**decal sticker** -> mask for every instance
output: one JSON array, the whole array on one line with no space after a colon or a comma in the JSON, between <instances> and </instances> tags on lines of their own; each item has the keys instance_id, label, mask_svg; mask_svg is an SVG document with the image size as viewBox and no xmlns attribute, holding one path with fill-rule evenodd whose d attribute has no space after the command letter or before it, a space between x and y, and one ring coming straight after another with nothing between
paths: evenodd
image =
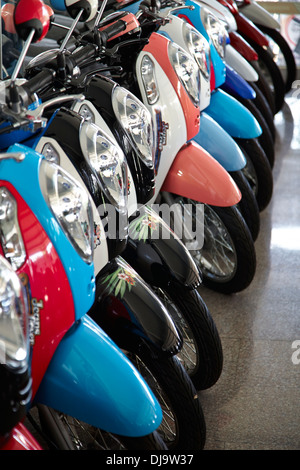
<instances>
[{"instance_id":1,"label":"decal sticker","mask_svg":"<svg viewBox=\"0 0 300 470\"><path fill-rule=\"evenodd\" d=\"M104 279L103 283L107 284L106 287L109 295L113 293L116 297L119 293L120 298L123 297L127 289L130 291L132 287L136 284L135 278L135 274L129 269L124 268L120 266L116 271L109 275Z\"/></svg>"},{"instance_id":2,"label":"decal sticker","mask_svg":"<svg viewBox=\"0 0 300 470\"><path fill-rule=\"evenodd\" d=\"M155 154L155 160L154 164L155 174L157 174L158 168L160 163L161 155L163 148L167 143L167 131L169 128L169 124L162 120L161 111L156 109L155 111L156 115L157 135L157 142Z\"/></svg>"},{"instance_id":3,"label":"decal sticker","mask_svg":"<svg viewBox=\"0 0 300 470\"><path fill-rule=\"evenodd\" d=\"M101 228L99 224L96 224L94 221L94 249L101 244Z\"/></svg>"},{"instance_id":4,"label":"decal sticker","mask_svg":"<svg viewBox=\"0 0 300 470\"><path fill-rule=\"evenodd\" d=\"M148 239L154 238L156 239L160 237L157 233L154 237L154 233L160 228L161 218L153 211L145 206L145 208L142 208L143 212L142 214L132 221L129 227L129 233L131 238L135 240L144 241Z\"/></svg>"},{"instance_id":5,"label":"decal sticker","mask_svg":"<svg viewBox=\"0 0 300 470\"><path fill-rule=\"evenodd\" d=\"M35 337L41 335L40 324L41 324L40 319L40 312L44 307L43 300L32 297L30 285L28 276L25 272L18 275L25 291L25 300L27 303L29 311L29 334L30 344L32 347L35 343Z\"/></svg>"}]
</instances>

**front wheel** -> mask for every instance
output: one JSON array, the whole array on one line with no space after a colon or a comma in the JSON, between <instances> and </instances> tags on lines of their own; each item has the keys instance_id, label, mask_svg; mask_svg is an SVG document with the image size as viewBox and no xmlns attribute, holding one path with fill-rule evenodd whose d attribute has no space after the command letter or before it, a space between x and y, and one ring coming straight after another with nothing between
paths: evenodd
<instances>
[{"instance_id":1,"label":"front wheel","mask_svg":"<svg viewBox=\"0 0 300 470\"><path fill-rule=\"evenodd\" d=\"M297 75L297 67L294 55L288 43L279 30L262 25L256 25L269 37L270 43L274 42L279 49L279 53L284 62L284 67L285 73L283 77L285 85L285 91L286 93L290 91L293 83L296 79Z\"/></svg>"},{"instance_id":2,"label":"front wheel","mask_svg":"<svg viewBox=\"0 0 300 470\"><path fill-rule=\"evenodd\" d=\"M121 436L109 433L81 421L47 406L39 404L28 416L36 429L41 435L50 450L109 450L113 451L130 450L150 450L155 451L168 449L160 436L156 431L148 435L139 437L133 437Z\"/></svg>"},{"instance_id":3,"label":"front wheel","mask_svg":"<svg viewBox=\"0 0 300 470\"><path fill-rule=\"evenodd\" d=\"M162 422L157 431L160 435L169 450L176 452L185 451L197 451L203 449L206 441L206 424L201 404L195 388L191 380L177 357L162 357L158 360L153 356L153 352L146 347L141 349L138 356L134 354L127 354L129 358L148 384L160 404L163 414Z\"/></svg>"},{"instance_id":4,"label":"front wheel","mask_svg":"<svg viewBox=\"0 0 300 470\"><path fill-rule=\"evenodd\" d=\"M271 200L273 192L273 176L271 167L269 161L260 145L256 139L235 139L237 143L243 152L247 162L246 166L242 170L250 185L255 195L258 205L260 211L264 210L267 207Z\"/></svg>"},{"instance_id":5,"label":"front wheel","mask_svg":"<svg viewBox=\"0 0 300 470\"><path fill-rule=\"evenodd\" d=\"M196 209L199 203L197 201L178 196L172 195L173 203L178 203L183 206L188 203L188 207L195 206L192 214L194 227L198 227L197 232L202 228L204 237L202 246L200 246L199 240L192 240L181 237L182 241L186 245L195 261L202 272L203 282L206 286L216 291L229 294L241 291L248 287L252 281L256 270L256 256L254 244L251 234L247 225L239 210L236 206L226 207L220 207L204 204L203 218ZM184 215L181 221L183 225L183 229L179 235L189 232L190 218L185 224ZM175 221L174 228L179 227L179 221Z\"/></svg>"},{"instance_id":6,"label":"front wheel","mask_svg":"<svg viewBox=\"0 0 300 470\"><path fill-rule=\"evenodd\" d=\"M258 205L255 194L247 179L241 170L233 172L228 172L233 179L237 185L240 191L242 196L241 201L238 203L238 207L249 229L251 234L254 241L257 239L259 233L260 227L260 214Z\"/></svg>"},{"instance_id":7,"label":"front wheel","mask_svg":"<svg viewBox=\"0 0 300 470\"><path fill-rule=\"evenodd\" d=\"M221 375L223 364L223 353L221 341L214 321L205 303L197 290L190 290L178 284L169 283L165 289L159 288L155 288L155 292L166 307L174 322L177 328L181 332L183 339L183 346L177 356L183 366L187 372L197 390L203 390L212 387L217 381Z\"/></svg>"}]
</instances>

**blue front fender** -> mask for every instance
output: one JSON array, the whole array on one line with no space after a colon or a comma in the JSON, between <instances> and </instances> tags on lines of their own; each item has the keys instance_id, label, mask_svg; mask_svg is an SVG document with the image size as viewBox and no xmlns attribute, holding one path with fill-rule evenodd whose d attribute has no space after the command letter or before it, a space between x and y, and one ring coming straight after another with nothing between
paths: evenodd
<instances>
[{"instance_id":1,"label":"blue front fender","mask_svg":"<svg viewBox=\"0 0 300 470\"><path fill-rule=\"evenodd\" d=\"M226 92L235 96L239 96L245 99L251 99L251 100L256 98L256 94L255 90L250 86L246 80L233 69L230 66L226 65L226 76L225 83L222 85L222 89Z\"/></svg>"},{"instance_id":2,"label":"blue front fender","mask_svg":"<svg viewBox=\"0 0 300 470\"><path fill-rule=\"evenodd\" d=\"M259 137L262 133L262 130L257 120L248 109L237 100L223 91L219 89L211 93L211 99L210 104L204 111L209 115L232 137L250 139Z\"/></svg>"},{"instance_id":3,"label":"blue front fender","mask_svg":"<svg viewBox=\"0 0 300 470\"><path fill-rule=\"evenodd\" d=\"M162 417L162 412L160 406L148 386L128 359L106 334L89 316L85 315L62 340L53 357L36 395L35 402L46 405L98 428L116 434L136 437L149 434L159 427Z\"/></svg>"},{"instance_id":4,"label":"blue front fender","mask_svg":"<svg viewBox=\"0 0 300 470\"><path fill-rule=\"evenodd\" d=\"M238 171L245 167L246 163L246 159L239 147L233 139L217 122L204 112L202 112L200 116L200 131L193 139L209 153L228 171Z\"/></svg>"}]
</instances>

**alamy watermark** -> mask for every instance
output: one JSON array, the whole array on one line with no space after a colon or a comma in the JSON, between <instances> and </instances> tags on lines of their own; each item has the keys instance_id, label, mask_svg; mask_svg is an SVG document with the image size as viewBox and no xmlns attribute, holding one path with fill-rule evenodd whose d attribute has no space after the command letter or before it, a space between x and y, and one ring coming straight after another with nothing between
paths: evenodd
<instances>
[{"instance_id":1,"label":"alamy watermark","mask_svg":"<svg viewBox=\"0 0 300 470\"><path fill-rule=\"evenodd\" d=\"M294 90L291 94L292 97L295 98L300 98L300 80L295 80L292 84L291 88Z\"/></svg>"},{"instance_id":2,"label":"alamy watermark","mask_svg":"<svg viewBox=\"0 0 300 470\"><path fill-rule=\"evenodd\" d=\"M187 204L181 204L177 203L170 205L165 203L161 204L154 204L146 206L139 206L135 213L128 222L127 214L117 212L115 207L111 205L100 205L97 209L105 231L105 236L111 239L125 239L129 231L130 238L144 240L149 239L153 240L164 239L169 239L175 236L181 240L189 250L199 250L203 247L204 239L204 205L199 203Z\"/></svg>"},{"instance_id":3,"label":"alamy watermark","mask_svg":"<svg viewBox=\"0 0 300 470\"><path fill-rule=\"evenodd\" d=\"M291 359L293 364L295 365L299 365L300 363L300 340L294 340L291 347L295 350L292 354Z\"/></svg>"}]
</instances>

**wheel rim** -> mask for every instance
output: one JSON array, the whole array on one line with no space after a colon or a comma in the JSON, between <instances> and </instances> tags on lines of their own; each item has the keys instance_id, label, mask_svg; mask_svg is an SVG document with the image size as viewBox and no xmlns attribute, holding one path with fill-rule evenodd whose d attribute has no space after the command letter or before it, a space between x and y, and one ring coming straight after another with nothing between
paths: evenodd
<instances>
[{"instance_id":1,"label":"wheel rim","mask_svg":"<svg viewBox=\"0 0 300 470\"><path fill-rule=\"evenodd\" d=\"M234 244L227 229L215 211L204 203L204 241L202 249L192 250L189 243L189 249L190 253L202 272L204 276L218 282L226 282L232 279L235 274L237 266L237 257ZM182 205L187 204L187 207L196 207L197 201L184 198L180 198L175 201ZM193 210L189 217L195 218L196 210ZM182 242L186 244L186 240L182 237ZM185 208L184 214L188 212ZM196 224L198 222L194 220Z\"/></svg>"},{"instance_id":2,"label":"wheel rim","mask_svg":"<svg viewBox=\"0 0 300 470\"><path fill-rule=\"evenodd\" d=\"M169 449L177 442L178 436L178 427L176 417L168 398L161 387L158 382L149 369L139 357L133 354L125 352L126 354L131 361L142 376L156 397L161 407L162 411L162 421L157 431L160 435Z\"/></svg>"},{"instance_id":3,"label":"wheel rim","mask_svg":"<svg viewBox=\"0 0 300 470\"><path fill-rule=\"evenodd\" d=\"M177 356L182 365L190 376L197 370L199 357L198 350L195 338L188 324L175 304L165 291L159 288L154 289L155 292L167 309L176 326L182 335L183 341L182 349L180 351Z\"/></svg>"},{"instance_id":4,"label":"wheel rim","mask_svg":"<svg viewBox=\"0 0 300 470\"><path fill-rule=\"evenodd\" d=\"M57 412L57 417L61 422L71 440L75 450L126 450L123 444L118 439L116 436L78 420L75 418L62 413Z\"/></svg>"}]
</instances>

